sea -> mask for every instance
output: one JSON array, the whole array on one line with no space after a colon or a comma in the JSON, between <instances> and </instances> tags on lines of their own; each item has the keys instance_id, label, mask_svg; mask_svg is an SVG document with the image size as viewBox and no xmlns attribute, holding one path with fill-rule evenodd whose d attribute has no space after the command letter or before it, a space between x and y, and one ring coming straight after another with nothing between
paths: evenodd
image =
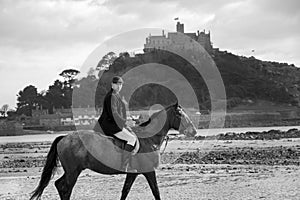
<instances>
[{"instance_id":1,"label":"sea","mask_svg":"<svg viewBox=\"0 0 300 200\"><path fill-rule=\"evenodd\" d=\"M292 129L299 129L300 131L300 126L282 126L278 127L252 127L232 128L228 128L208 129L198 129L196 135L200 135L204 136L215 135L222 133L234 132L237 133L244 133L250 131L255 132L259 132L273 130L277 130L286 131ZM63 131L65 132L56 132L49 134L37 134L31 135L11 136L1 136L0 139L0 144L7 143L17 143L22 142L20 143L33 142L43 142L52 141L57 137L61 135L65 135L71 133L69 132ZM178 133L178 131L173 130L169 130L169 134L174 134L174 135Z\"/></svg>"}]
</instances>

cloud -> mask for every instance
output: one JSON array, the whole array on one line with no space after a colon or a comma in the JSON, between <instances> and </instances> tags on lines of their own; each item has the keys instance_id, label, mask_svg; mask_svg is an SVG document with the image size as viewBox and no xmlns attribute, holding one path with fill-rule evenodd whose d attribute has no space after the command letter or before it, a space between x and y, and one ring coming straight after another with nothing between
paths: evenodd
<instances>
[{"instance_id":1,"label":"cloud","mask_svg":"<svg viewBox=\"0 0 300 200\"><path fill-rule=\"evenodd\" d=\"M273 1L271 0L263 0L265 1L260 1L256 4L258 8L267 12L269 12L275 14L275 13L279 14L283 16L298 16L299 18L299 10L300 2L297 0L282 1L278 0Z\"/></svg>"},{"instance_id":2,"label":"cloud","mask_svg":"<svg viewBox=\"0 0 300 200\"><path fill-rule=\"evenodd\" d=\"M206 25L212 30L212 39L216 47L217 46L224 50L228 50L241 55L249 56L253 55L261 59L265 59L282 62L294 63L300 65L297 53L300 44L299 35L299 30L300 24L299 14L293 11L293 6L285 6L284 3L278 3L277 0L274 6L270 1L268 5L263 1L256 2L252 1L238 1L223 6L215 15L214 19ZM250 51L255 48L255 55ZM281 7L286 7L281 10L279 8ZM259 3L264 2L263 5Z\"/></svg>"},{"instance_id":3,"label":"cloud","mask_svg":"<svg viewBox=\"0 0 300 200\"><path fill-rule=\"evenodd\" d=\"M191 0L187 1L179 0L132 0L128 1L120 0L31 0L0 0L0 72L6 76L0 80L0 84L4 85L9 82L9 90L2 90L0 94L2 104L11 102L17 92L31 82L40 89L44 89L56 79L59 72L66 66L79 67L92 50L106 39L131 30L143 28L160 28L175 32L175 17L179 17L180 21L184 23L186 32L195 32L200 29L211 30L211 37L215 47L235 53L248 56L253 55L261 59L265 59L293 63L300 66L300 57L297 52L300 47L299 27L300 27L299 1L295 0L284 1L278 0L255 1L251 0L213 0L209 1L203 0ZM128 38L124 45L128 45L133 38ZM137 37L141 42L141 49L144 41L142 37ZM250 52L255 48L255 53ZM14 77L18 79L13 82Z\"/></svg>"},{"instance_id":4,"label":"cloud","mask_svg":"<svg viewBox=\"0 0 300 200\"><path fill-rule=\"evenodd\" d=\"M1 87L0 96L0 105L7 103L13 108L15 105L17 92L29 85L33 85L37 87L39 91L42 90L47 90L48 88L55 80L60 78L58 74L66 68L71 68L80 69L80 66L88 55L95 47L95 45L88 46L80 44L77 44L67 48L58 48L54 51L50 51L39 49L24 50L13 47L0 47L1 62L0 63L0 72L1 76L0 83Z\"/></svg>"},{"instance_id":5,"label":"cloud","mask_svg":"<svg viewBox=\"0 0 300 200\"><path fill-rule=\"evenodd\" d=\"M74 43L74 41L85 42L91 42L99 39L104 35L101 31L101 23L97 23L97 19L107 15L110 12L101 8L101 15L84 1L80 2L44 1L30 1L5 1L5 3L1 5L2 7L0 14L0 24L2 28L0 32L1 40L1 44L8 45L16 45L22 48L32 48L41 47L50 48L57 45L68 45Z\"/></svg>"}]
</instances>

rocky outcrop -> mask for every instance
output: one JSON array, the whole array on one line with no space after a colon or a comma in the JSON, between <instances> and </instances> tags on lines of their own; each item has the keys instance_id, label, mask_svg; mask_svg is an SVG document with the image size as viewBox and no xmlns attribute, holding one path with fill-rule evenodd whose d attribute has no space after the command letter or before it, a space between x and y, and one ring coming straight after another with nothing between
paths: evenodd
<instances>
[{"instance_id":1,"label":"rocky outcrop","mask_svg":"<svg viewBox=\"0 0 300 200\"><path fill-rule=\"evenodd\" d=\"M239 164L246 165L250 164L269 165L300 165L300 159L299 161L300 153L300 149L295 147L285 147L280 146L276 147L267 147L269 148L256 149L252 147L245 147L225 150L217 151L210 151L207 155L203 155L200 151L192 152L186 152L180 155L174 162L174 164Z\"/></svg>"},{"instance_id":2,"label":"rocky outcrop","mask_svg":"<svg viewBox=\"0 0 300 200\"><path fill-rule=\"evenodd\" d=\"M274 130L259 132L249 132L241 133L229 132L224 134L222 133L217 135L211 136L196 136L196 140L204 140L211 139L216 140L214 139L223 140L276 140L284 138L300 138L300 130L296 129L291 129L287 131Z\"/></svg>"}]
</instances>

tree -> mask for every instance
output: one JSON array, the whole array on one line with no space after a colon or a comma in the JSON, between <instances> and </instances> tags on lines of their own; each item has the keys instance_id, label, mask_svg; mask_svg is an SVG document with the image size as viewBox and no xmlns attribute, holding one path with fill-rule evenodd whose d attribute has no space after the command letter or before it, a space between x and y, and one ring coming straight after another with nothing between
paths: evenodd
<instances>
[{"instance_id":1,"label":"tree","mask_svg":"<svg viewBox=\"0 0 300 200\"><path fill-rule=\"evenodd\" d=\"M72 99L73 104L71 104L75 107L83 107L94 106L95 104L95 100L94 102L97 86L98 80L96 79L94 75L92 76L88 76L83 78L76 83L80 86L78 87L74 87L73 92L73 93L75 97L76 98Z\"/></svg>"},{"instance_id":2,"label":"tree","mask_svg":"<svg viewBox=\"0 0 300 200\"><path fill-rule=\"evenodd\" d=\"M57 80L56 80L53 85L49 86L49 88L45 96L46 101L49 103L49 112L51 113L53 108L60 108L64 107L67 108L69 104L66 99L65 97L64 90L64 85L61 81Z\"/></svg>"},{"instance_id":3,"label":"tree","mask_svg":"<svg viewBox=\"0 0 300 200\"><path fill-rule=\"evenodd\" d=\"M91 67L87 73L88 78L89 77L92 77L94 80L96 78L95 73L96 71L97 70Z\"/></svg>"},{"instance_id":4,"label":"tree","mask_svg":"<svg viewBox=\"0 0 300 200\"><path fill-rule=\"evenodd\" d=\"M6 117L7 115L7 113L9 106L8 104L5 104L1 107L0 112L1 116Z\"/></svg>"},{"instance_id":5,"label":"tree","mask_svg":"<svg viewBox=\"0 0 300 200\"><path fill-rule=\"evenodd\" d=\"M77 73L81 73L78 70L74 69L65 69L67 70L63 70L59 75L63 77L64 79L64 85L69 88L72 88L73 86L74 81L75 83L76 77L79 74Z\"/></svg>"},{"instance_id":6,"label":"tree","mask_svg":"<svg viewBox=\"0 0 300 200\"><path fill-rule=\"evenodd\" d=\"M121 52L119 55L119 57L123 58L127 58L131 56L130 55L128 52Z\"/></svg>"},{"instance_id":7,"label":"tree","mask_svg":"<svg viewBox=\"0 0 300 200\"><path fill-rule=\"evenodd\" d=\"M78 70L74 69L67 69L65 70L58 75L62 76L64 79L64 81L62 86L60 85L55 85L61 87L56 89L61 92L60 93L60 95L56 96L58 98L55 100L60 99L61 99L61 103L60 107L69 108L71 107L72 103L72 96L73 92L74 84L76 80L76 76L80 73ZM58 105L54 106L57 107Z\"/></svg>"},{"instance_id":8,"label":"tree","mask_svg":"<svg viewBox=\"0 0 300 200\"><path fill-rule=\"evenodd\" d=\"M17 112L15 110L11 109L10 108L7 112L7 119L10 120L15 120L17 116Z\"/></svg>"},{"instance_id":9,"label":"tree","mask_svg":"<svg viewBox=\"0 0 300 200\"><path fill-rule=\"evenodd\" d=\"M115 53L114 52L110 52L108 53L102 57L102 58L99 62L96 68L96 70L102 71L105 70L109 70L110 65L113 64L114 61L117 57Z\"/></svg>"},{"instance_id":10,"label":"tree","mask_svg":"<svg viewBox=\"0 0 300 200\"><path fill-rule=\"evenodd\" d=\"M20 114L24 114L28 116L31 116L32 114L31 110L36 106L37 106L37 95L38 97L37 89L35 86L29 85L19 92L17 96L17 113Z\"/></svg>"},{"instance_id":11,"label":"tree","mask_svg":"<svg viewBox=\"0 0 300 200\"><path fill-rule=\"evenodd\" d=\"M37 99L37 103L41 110L42 109L48 109L49 111L50 105L50 104L47 99L46 97L47 91L40 91L42 92L38 93Z\"/></svg>"}]
</instances>

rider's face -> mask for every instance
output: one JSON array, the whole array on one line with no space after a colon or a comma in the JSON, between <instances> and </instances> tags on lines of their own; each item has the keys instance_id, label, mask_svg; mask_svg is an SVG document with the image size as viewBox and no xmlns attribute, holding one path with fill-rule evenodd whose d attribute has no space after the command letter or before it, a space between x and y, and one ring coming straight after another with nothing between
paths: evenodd
<instances>
[{"instance_id":1,"label":"rider's face","mask_svg":"<svg viewBox=\"0 0 300 200\"><path fill-rule=\"evenodd\" d=\"M112 83L112 89L117 92L120 92L122 88L123 83L121 82L117 82L119 83Z\"/></svg>"}]
</instances>

